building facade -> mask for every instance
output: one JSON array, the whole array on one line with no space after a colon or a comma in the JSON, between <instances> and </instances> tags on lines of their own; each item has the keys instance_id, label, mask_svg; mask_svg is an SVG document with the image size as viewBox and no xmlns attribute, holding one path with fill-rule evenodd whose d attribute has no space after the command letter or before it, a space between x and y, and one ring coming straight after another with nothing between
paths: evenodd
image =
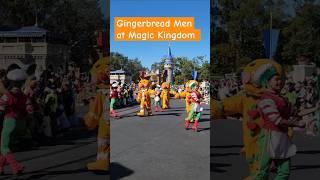
<instances>
[{"instance_id":1,"label":"building facade","mask_svg":"<svg viewBox=\"0 0 320 180\"><path fill-rule=\"evenodd\" d=\"M22 62L27 63L36 63L37 65L36 76L39 76L42 71L46 69L50 64L54 69L60 66L65 67L66 63L69 58L68 47L64 42L59 40L59 37L54 35L48 31L39 27L35 26L28 26L13 30L0 30L0 68L7 68L10 64Z\"/></svg>"},{"instance_id":2,"label":"building facade","mask_svg":"<svg viewBox=\"0 0 320 180\"><path fill-rule=\"evenodd\" d=\"M131 77L127 75L126 75L125 71L121 70L117 70L115 71L111 71L110 74L110 84L112 84L114 82L121 82L121 84L127 83L132 81Z\"/></svg>"}]
</instances>

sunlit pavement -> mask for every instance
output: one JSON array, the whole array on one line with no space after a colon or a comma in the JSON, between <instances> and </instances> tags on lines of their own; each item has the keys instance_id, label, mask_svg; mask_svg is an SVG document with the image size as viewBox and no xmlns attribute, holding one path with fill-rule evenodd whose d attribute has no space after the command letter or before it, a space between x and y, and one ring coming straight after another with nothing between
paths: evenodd
<instances>
[{"instance_id":1,"label":"sunlit pavement","mask_svg":"<svg viewBox=\"0 0 320 180\"><path fill-rule=\"evenodd\" d=\"M210 179L210 135L209 106L206 105L199 126L199 133L184 129L184 120L186 116L184 100L177 100L171 99L170 103L172 108L161 112L153 112L154 116L144 117L139 117L135 115L140 107L136 106L118 110L121 117L123 118L111 120L111 168L110 172L112 180L118 179L129 180L157 179L176 180L192 180L197 179L202 180L206 180Z\"/></svg>"}]
</instances>

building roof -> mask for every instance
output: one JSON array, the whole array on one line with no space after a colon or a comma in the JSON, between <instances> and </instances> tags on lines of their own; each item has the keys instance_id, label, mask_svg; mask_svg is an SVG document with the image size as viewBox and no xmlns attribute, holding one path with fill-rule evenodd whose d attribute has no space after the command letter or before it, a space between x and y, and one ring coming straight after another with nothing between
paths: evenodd
<instances>
[{"instance_id":1,"label":"building roof","mask_svg":"<svg viewBox=\"0 0 320 180\"><path fill-rule=\"evenodd\" d=\"M0 30L0 37L40 37L44 36L49 32L45 29L41 28L37 26L26 26L19 29L13 30Z\"/></svg>"},{"instance_id":2,"label":"building roof","mask_svg":"<svg viewBox=\"0 0 320 180\"><path fill-rule=\"evenodd\" d=\"M117 70L115 71L111 71L110 73L124 74L126 72L122 70Z\"/></svg>"},{"instance_id":3,"label":"building roof","mask_svg":"<svg viewBox=\"0 0 320 180\"><path fill-rule=\"evenodd\" d=\"M170 45L168 49L168 54L165 61L165 64L173 64L173 56L172 55Z\"/></svg>"}]
</instances>

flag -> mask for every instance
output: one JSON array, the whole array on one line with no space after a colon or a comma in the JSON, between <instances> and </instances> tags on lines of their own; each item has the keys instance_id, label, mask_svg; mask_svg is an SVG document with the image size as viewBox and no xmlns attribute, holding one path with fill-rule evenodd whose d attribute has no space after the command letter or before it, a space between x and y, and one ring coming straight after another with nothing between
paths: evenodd
<instances>
[{"instance_id":1,"label":"flag","mask_svg":"<svg viewBox=\"0 0 320 180\"><path fill-rule=\"evenodd\" d=\"M265 53L266 57L270 59L275 55L277 48L279 36L280 30L278 29L268 29L263 31L263 40L265 49Z\"/></svg>"},{"instance_id":2,"label":"flag","mask_svg":"<svg viewBox=\"0 0 320 180\"><path fill-rule=\"evenodd\" d=\"M195 80L197 79L197 71L192 71L192 79Z\"/></svg>"}]
</instances>

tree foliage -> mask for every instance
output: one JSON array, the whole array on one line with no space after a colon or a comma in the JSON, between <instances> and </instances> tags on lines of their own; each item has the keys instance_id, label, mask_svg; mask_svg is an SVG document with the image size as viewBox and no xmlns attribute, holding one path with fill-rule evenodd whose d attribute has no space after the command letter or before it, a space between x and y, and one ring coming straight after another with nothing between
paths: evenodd
<instances>
[{"instance_id":1,"label":"tree foliage","mask_svg":"<svg viewBox=\"0 0 320 180\"><path fill-rule=\"evenodd\" d=\"M90 55L94 52L95 40L95 31L103 29L103 25L104 19L97 0L84 0L79 3L79 1L73 0L14 0L10 1L4 0L0 0L0 22L1 26L11 27L32 26L36 24L36 20L39 27L46 29L60 37L63 37L71 49L71 60L80 63L84 63L88 61Z\"/></svg>"},{"instance_id":2,"label":"tree foliage","mask_svg":"<svg viewBox=\"0 0 320 180\"><path fill-rule=\"evenodd\" d=\"M183 84L187 81L191 79L192 79L192 71L198 71L198 75L197 80L201 81L207 79L209 79L210 75L210 64L208 60L203 56L199 56L192 59L190 59L186 57L177 57L173 58L174 68L173 70L174 74L174 80L175 84ZM155 63L151 65L151 70L155 70L159 69L161 74L165 71L164 70L165 59L161 59L160 62Z\"/></svg>"},{"instance_id":3,"label":"tree foliage","mask_svg":"<svg viewBox=\"0 0 320 180\"><path fill-rule=\"evenodd\" d=\"M237 72L245 65L252 60L265 57L262 32L266 29L270 29L270 17L272 17L272 28L280 29L280 34L277 52L275 58L279 62L284 65L295 63L297 57L303 55L311 57L314 61L319 62L320 30L320 5L313 0L296 0L294 1L278 0L222 0L214 3L211 8L216 11L211 11L217 23L213 23L214 27L211 46L211 60L212 64L211 69L212 75L219 75L233 72Z\"/></svg>"},{"instance_id":4,"label":"tree foliage","mask_svg":"<svg viewBox=\"0 0 320 180\"><path fill-rule=\"evenodd\" d=\"M143 67L140 60L136 58L137 59L130 59L119 53L111 52L111 58L110 69L111 71L118 70L122 69L123 70L129 75L131 76L133 80L139 80L139 71L145 70L147 69Z\"/></svg>"}]
</instances>

